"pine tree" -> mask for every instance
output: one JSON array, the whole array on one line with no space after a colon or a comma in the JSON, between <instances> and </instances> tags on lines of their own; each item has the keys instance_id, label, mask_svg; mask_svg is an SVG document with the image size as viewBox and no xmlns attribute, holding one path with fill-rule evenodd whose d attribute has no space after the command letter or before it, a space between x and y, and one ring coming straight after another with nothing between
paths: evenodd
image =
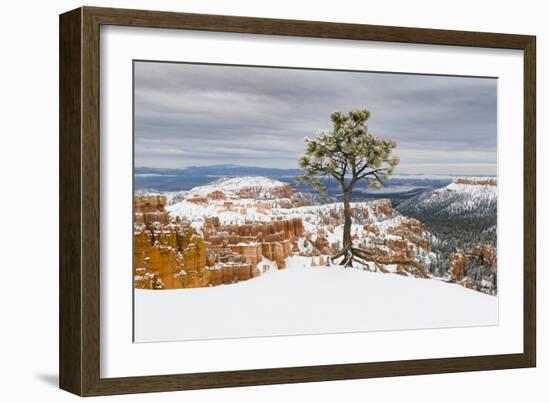
<instances>
[{"instance_id":1,"label":"pine tree","mask_svg":"<svg viewBox=\"0 0 550 403\"><path fill-rule=\"evenodd\" d=\"M392 155L397 143L389 139L380 139L369 131L366 123L372 114L367 110L355 110L346 114L335 112L331 114L332 130L319 132L314 139L306 138L304 155L299 159L299 164L304 173L296 179L309 183L322 192L327 191L320 178L333 178L337 180L343 193L344 217L344 227L342 245L342 249L331 257L331 262L342 257L339 264L349 267L355 262L362 263L373 260L367 252L353 247L351 236L352 212L350 207L352 192L358 183L363 183L372 188L381 188L399 163L399 157Z\"/></svg>"}]
</instances>

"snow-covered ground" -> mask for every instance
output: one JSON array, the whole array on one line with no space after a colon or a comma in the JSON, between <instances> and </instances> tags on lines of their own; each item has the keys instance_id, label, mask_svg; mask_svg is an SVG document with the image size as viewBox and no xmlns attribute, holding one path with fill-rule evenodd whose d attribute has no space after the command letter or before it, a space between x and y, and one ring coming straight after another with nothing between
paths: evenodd
<instances>
[{"instance_id":1,"label":"snow-covered ground","mask_svg":"<svg viewBox=\"0 0 550 403\"><path fill-rule=\"evenodd\" d=\"M135 289L135 333L137 342L266 336L434 328L496 325L498 320L498 298L447 283L338 267L310 267L310 258L295 256L287 259L288 269L277 271L274 267L258 278L232 285L204 288L156 291Z\"/></svg>"}]
</instances>

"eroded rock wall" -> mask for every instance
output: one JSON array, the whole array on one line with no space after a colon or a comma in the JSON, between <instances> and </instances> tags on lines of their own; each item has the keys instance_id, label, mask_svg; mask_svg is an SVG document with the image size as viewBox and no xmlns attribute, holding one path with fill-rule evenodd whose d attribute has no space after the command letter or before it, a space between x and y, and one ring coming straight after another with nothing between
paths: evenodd
<instances>
[{"instance_id":1,"label":"eroded rock wall","mask_svg":"<svg viewBox=\"0 0 550 403\"><path fill-rule=\"evenodd\" d=\"M459 284L465 287L493 295L497 295L497 251L494 246L486 244L479 244L467 251L459 250L449 256L450 269L449 270L450 280Z\"/></svg>"},{"instance_id":2,"label":"eroded rock wall","mask_svg":"<svg viewBox=\"0 0 550 403\"><path fill-rule=\"evenodd\" d=\"M297 238L303 235L304 229L303 224L300 218L284 219L277 219L270 222L221 225L218 218L211 218L206 220L203 230L204 236L210 252L212 255L220 254L224 249L228 249L244 258L247 263L254 267L264 258L274 261L279 269L286 268L285 259L290 256L295 248Z\"/></svg>"},{"instance_id":3,"label":"eroded rock wall","mask_svg":"<svg viewBox=\"0 0 550 403\"><path fill-rule=\"evenodd\" d=\"M167 289L205 286L209 284L209 273L206 267L206 245L203 239L189 224L178 219L172 220L165 210L166 197L157 195L148 195L134 197L134 283L136 288Z\"/></svg>"},{"instance_id":4,"label":"eroded rock wall","mask_svg":"<svg viewBox=\"0 0 550 403\"><path fill-rule=\"evenodd\" d=\"M262 274L256 266L265 258L274 261L279 269L286 268L285 259L291 255L298 237L302 236L304 229L301 219L278 219L265 223L255 223L249 222L239 225L221 225L218 218L207 218L201 234L188 223L178 218L172 219L165 210L166 197L158 195L135 196L134 205L134 283L136 288L159 289L191 288L213 286L249 280ZM210 197L223 197L217 194Z\"/></svg>"}]
</instances>

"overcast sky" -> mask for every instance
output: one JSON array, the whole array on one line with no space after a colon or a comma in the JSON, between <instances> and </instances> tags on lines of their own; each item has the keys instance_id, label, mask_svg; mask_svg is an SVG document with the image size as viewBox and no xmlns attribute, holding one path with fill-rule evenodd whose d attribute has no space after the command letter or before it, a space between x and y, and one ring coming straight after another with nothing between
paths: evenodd
<instances>
[{"instance_id":1,"label":"overcast sky","mask_svg":"<svg viewBox=\"0 0 550 403\"><path fill-rule=\"evenodd\" d=\"M135 62L135 166L178 168L195 165L232 164L280 168L295 168L304 147L303 137L313 137L317 131L331 129L330 116L332 112L363 108L371 111L369 130L379 137L391 138L399 143L395 153L402 158L396 173L465 174L496 175L497 111L497 79L289 69L146 62Z\"/></svg>"}]
</instances>

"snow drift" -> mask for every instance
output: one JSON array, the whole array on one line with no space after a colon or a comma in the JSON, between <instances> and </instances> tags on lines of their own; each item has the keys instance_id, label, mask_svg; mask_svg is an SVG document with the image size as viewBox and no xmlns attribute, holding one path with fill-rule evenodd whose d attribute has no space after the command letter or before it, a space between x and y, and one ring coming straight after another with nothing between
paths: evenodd
<instances>
[{"instance_id":1,"label":"snow drift","mask_svg":"<svg viewBox=\"0 0 550 403\"><path fill-rule=\"evenodd\" d=\"M278 271L273 269L254 280L237 284L207 288L156 291L135 289L135 326L136 342L271 336L416 329L496 325L498 321L498 298L447 283L338 267L310 267L308 258L294 256L288 259L288 269Z\"/></svg>"}]
</instances>

